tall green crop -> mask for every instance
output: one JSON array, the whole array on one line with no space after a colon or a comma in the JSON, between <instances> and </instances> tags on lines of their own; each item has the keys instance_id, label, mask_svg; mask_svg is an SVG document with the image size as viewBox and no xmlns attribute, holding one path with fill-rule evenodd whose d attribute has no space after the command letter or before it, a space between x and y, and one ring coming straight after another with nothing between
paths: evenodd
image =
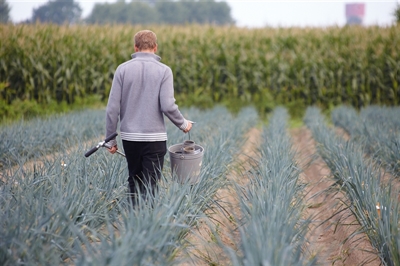
<instances>
[{"instance_id":1,"label":"tall green crop","mask_svg":"<svg viewBox=\"0 0 400 266\"><path fill-rule=\"evenodd\" d=\"M303 105L318 104L325 107L346 103L359 107L372 104L398 105L400 97L400 36L400 26L382 28L378 27L308 28L275 28L247 29L243 28L190 25L184 26L167 26L155 25L148 27L158 34L159 53L163 62L171 66L175 79L176 99L183 104L192 105L211 106L215 103L224 103L232 106L253 103L261 110L268 111L276 104L296 103ZM0 25L0 100L7 105L17 100L33 100L45 105L53 101L70 103L94 94L99 95L103 100L107 99L114 71L118 65L129 59L133 51L133 34L142 28L138 26L94 26L16 25Z\"/></svg>"}]
</instances>

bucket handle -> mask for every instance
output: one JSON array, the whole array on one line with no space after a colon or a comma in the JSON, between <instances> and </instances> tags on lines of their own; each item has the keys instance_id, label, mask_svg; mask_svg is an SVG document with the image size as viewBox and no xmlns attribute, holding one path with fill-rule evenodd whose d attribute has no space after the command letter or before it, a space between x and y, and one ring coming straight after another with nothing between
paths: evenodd
<instances>
[{"instance_id":1,"label":"bucket handle","mask_svg":"<svg viewBox=\"0 0 400 266\"><path fill-rule=\"evenodd\" d=\"M191 124L192 122L192 127L196 122L188 120ZM189 140L191 139L190 134L190 132L191 130L188 132Z\"/></svg>"}]
</instances>

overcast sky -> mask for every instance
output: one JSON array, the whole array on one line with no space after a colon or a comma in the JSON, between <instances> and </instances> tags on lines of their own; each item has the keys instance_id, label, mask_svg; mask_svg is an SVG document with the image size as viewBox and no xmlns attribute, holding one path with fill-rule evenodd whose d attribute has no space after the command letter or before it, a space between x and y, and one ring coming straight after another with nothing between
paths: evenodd
<instances>
[{"instance_id":1,"label":"overcast sky","mask_svg":"<svg viewBox=\"0 0 400 266\"><path fill-rule=\"evenodd\" d=\"M365 8L364 25L377 25L386 26L394 23L394 17L393 13L400 0L384 1L385 0L365 1L352 0L346 1L341 0L323 1L306 1L302 0L282 1L273 1L269 0L257 1L233 0L226 0L231 8L231 14L238 26L247 27L261 27L265 26L280 27L294 27L292 26L309 27L343 26L346 22L345 13L345 3L361 2L365 3ZM19 22L31 18L33 9L38 7L49 1L47 0L6 0L11 9L10 15L13 22ZM101 1L89 0L74 0L78 2L83 10L83 17L87 17L90 14L93 7L96 2L115 2L116 0Z\"/></svg>"}]
</instances>

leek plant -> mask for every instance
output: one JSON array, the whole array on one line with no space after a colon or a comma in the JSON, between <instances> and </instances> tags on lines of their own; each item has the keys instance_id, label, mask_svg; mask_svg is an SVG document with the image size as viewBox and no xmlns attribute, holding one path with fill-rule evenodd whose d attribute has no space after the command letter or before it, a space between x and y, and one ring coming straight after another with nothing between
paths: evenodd
<instances>
[{"instance_id":1,"label":"leek plant","mask_svg":"<svg viewBox=\"0 0 400 266\"><path fill-rule=\"evenodd\" d=\"M199 113L196 109L187 110L186 116L196 121L192 134L195 138L195 142L204 147L205 151L199 182L194 184L185 183L181 184L175 181L177 177L171 176L170 169L164 169L160 185L154 196L145 200L140 199L135 209L131 211L121 211L118 225L120 236L116 235L111 219L107 227L111 230L109 236L100 236L100 243L90 244L89 240L84 241L91 246L79 258L80 265L119 265L127 263L137 265L175 265L182 262L187 262L190 258L175 255L179 252L189 255L187 249L191 246L185 239L186 235L195 227L199 219L207 219L204 212L211 208L216 208L217 203L214 199L216 191L226 184L225 172L230 168L226 167L233 162L236 149L243 141L243 135L247 128L256 123L257 115L254 109L244 109L237 117L233 117L225 108L215 108L209 111ZM182 133L172 125L168 124L169 143L177 144L183 142Z\"/></svg>"},{"instance_id":2,"label":"leek plant","mask_svg":"<svg viewBox=\"0 0 400 266\"><path fill-rule=\"evenodd\" d=\"M344 191L348 201L348 207L355 216L361 227L359 231L354 233L366 233L376 251L385 265L400 265L400 251L399 216L400 210L399 203L397 198L398 192L393 189L391 185L387 185L381 182L382 175L379 164L364 155L364 151L358 141L347 141L335 134L333 129L328 128L320 111L317 107L308 107L304 119L306 125L310 128L317 143L318 152L330 168L338 188Z\"/></svg>"},{"instance_id":3,"label":"leek plant","mask_svg":"<svg viewBox=\"0 0 400 266\"><path fill-rule=\"evenodd\" d=\"M386 170L396 177L400 177L400 107L389 107L369 106L365 108L362 108L359 114L351 107L346 107L342 106L337 108L332 111L332 120L336 126L341 127L349 133L352 139L360 142L363 147L365 152L371 156L386 168Z\"/></svg>"},{"instance_id":4,"label":"leek plant","mask_svg":"<svg viewBox=\"0 0 400 266\"><path fill-rule=\"evenodd\" d=\"M261 142L259 146L258 155L254 162L254 166L247 174L250 181L246 187L237 189L240 196L241 216L241 224L238 229L240 233L240 240L237 244L239 251L225 248L232 261L232 265L311 265L314 261L308 257L304 248L306 243L305 234L309 222L302 219L303 202L302 201L301 192L304 187L298 180L300 171L296 164L290 138L286 131L288 115L286 109L279 107L274 110L268 127L264 128Z\"/></svg>"},{"instance_id":5,"label":"leek plant","mask_svg":"<svg viewBox=\"0 0 400 266\"><path fill-rule=\"evenodd\" d=\"M225 182L225 173L234 159L236 148L243 140L243 133L258 120L255 110L245 110L237 116L231 115L226 109L217 108L209 111L188 110L188 117L195 117L198 122L195 134L206 150L200 175L200 181L194 185L178 183L168 167L167 159L159 188L154 196L140 200L135 209L131 208L127 201L127 179L128 175L124 159L117 155L111 156L104 148L85 160L82 154L92 146L81 141L75 143L82 149L57 152L34 162L32 167L18 167L24 163L20 163L11 171L2 171L0 198L1 215L0 220L0 265L26 264L31 265L56 265L65 264L88 265L122 265L128 263L146 265L172 265L183 259L176 256L178 251L185 253L185 248L188 244L184 238L201 217L205 218L204 211L215 206L214 194ZM182 133L178 134L171 133L169 142L178 143L182 141ZM168 130L178 130L169 125ZM86 126L87 131L91 126ZM64 120L67 126L69 122ZM64 128L60 123L60 129Z\"/></svg>"},{"instance_id":6,"label":"leek plant","mask_svg":"<svg viewBox=\"0 0 400 266\"><path fill-rule=\"evenodd\" d=\"M76 256L77 248L81 245L71 227L78 228L82 231L86 228L100 229L119 200L125 197L125 188L121 173L126 171L120 161L102 156L91 159L91 163L87 164L83 159L83 154L80 150L69 153L59 153L50 158L44 157L30 168L22 168L3 172L0 199L1 203L0 232L0 264L5 265L25 264L30 265L59 265Z\"/></svg>"},{"instance_id":7,"label":"leek plant","mask_svg":"<svg viewBox=\"0 0 400 266\"><path fill-rule=\"evenodd\" d=\"M75 112L63 115L55 115L45 118L38 118L27 121L22 120L11 125L5 125L0 127L0 160L0 168L11 166L17 164L23 164L25 161L43 156L49 153L61 152L69 149L82 141L88 140L93 138L104 132L104 125L105 115L103 110L85 110L87 111Z\"/></svg>"}]
</instances>

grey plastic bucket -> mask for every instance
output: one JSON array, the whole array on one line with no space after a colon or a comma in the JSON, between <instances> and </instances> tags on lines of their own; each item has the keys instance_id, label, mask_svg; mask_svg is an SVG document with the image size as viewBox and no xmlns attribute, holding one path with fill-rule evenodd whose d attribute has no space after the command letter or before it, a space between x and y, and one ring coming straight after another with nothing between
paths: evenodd
<instances>
[{"instance_id":1,"label":"grey plastic bucket","mask_svg":"<svg viewBox=\"0 0 400 266\"><path fill-rule=\"evenodd\" d=\"M202 163L202 159L204 154L204 149L201 145L194 144L194 150L192 145L188 147L192 149L188 149L183 143L181 144L172 145L168 149L170 158L171 168L172 174L177 176L179 182L182 183L196 184L199 180L201 167ZM186 152L184 149L185 146Z\"/></svg>"}]
</instances>

